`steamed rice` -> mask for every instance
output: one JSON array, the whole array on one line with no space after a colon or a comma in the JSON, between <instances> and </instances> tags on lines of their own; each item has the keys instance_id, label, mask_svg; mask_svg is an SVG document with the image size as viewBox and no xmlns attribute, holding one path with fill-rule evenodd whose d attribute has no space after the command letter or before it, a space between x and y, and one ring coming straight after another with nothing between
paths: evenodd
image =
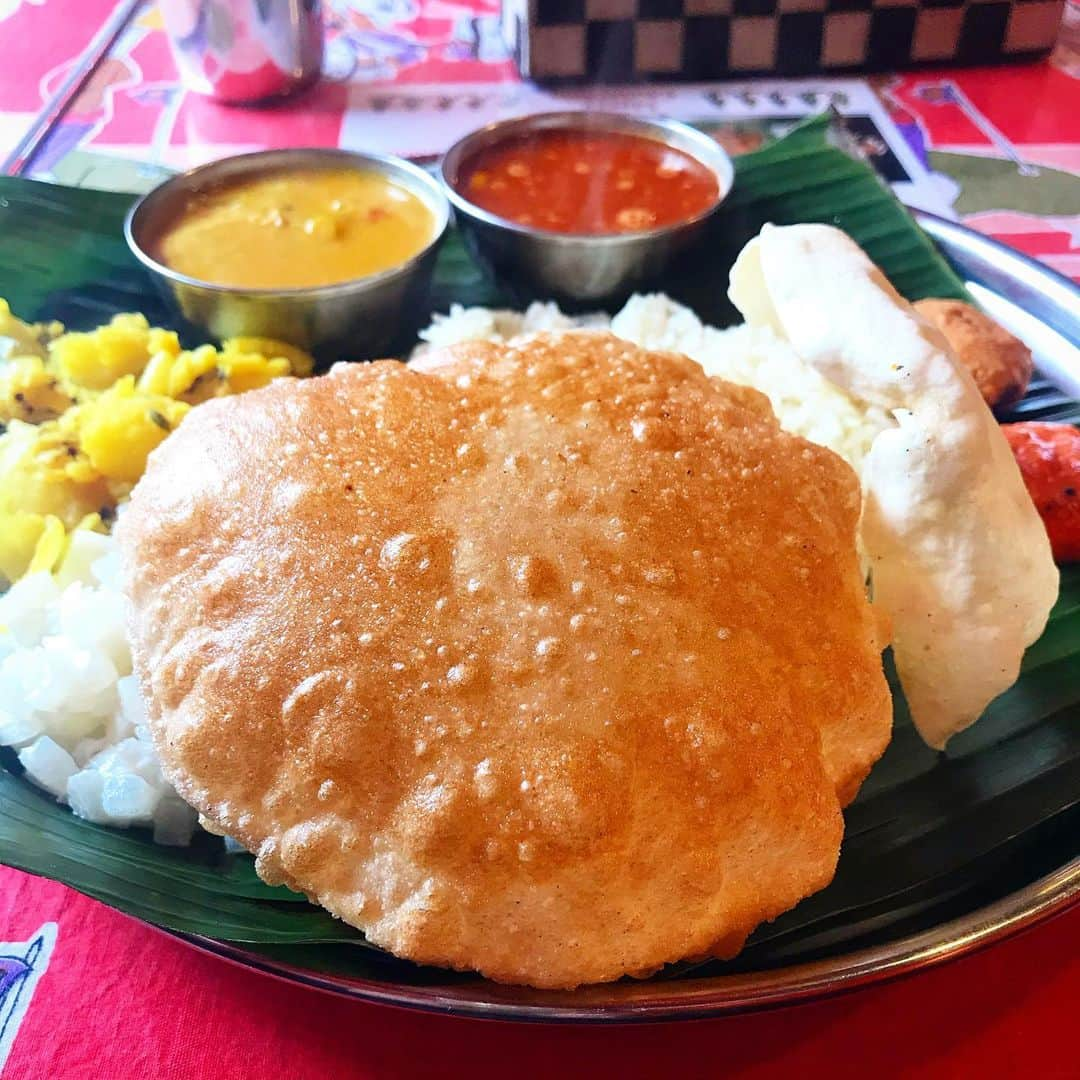
<instances>
[{"instance_id":1,"label":"steamed rice","mask_svg":"<svg viewBox=\"0 0 1080 1080\"><path fill-rule=\"evenodd\" d=\"M55 575L43 571L24 577L0 597L0 745L13 746L29 780L70 806L77 815L98 824L151 826L158 843L188 844L197 818L165 780L147 729L143 702L134 676L124 626L124 598L119 586L116 545L111 536L85 531L73 534L69 552Z\"/></svg>"},{"instance_id":2,"label":"steamed rice","mask_svg":"<svg viewBox=\"0 0 1080 1080\"><path fill-rule=\"evenodd\" d=\"M698 362L710 375L755 388L767 396L783 428L837 452L859 472L875 435L894 424L886 411L855 400L802 361L792 349L768 328L744 325L722 330L704 325L691 310L662 294L636 295L612 319L602 314L571 318L552 303L534 303L522 312L452 306L448 316L437 315L420 336L425 343L417 351L477 339L504 342L522 334L580 328L607 329L643 348L681 352Z\"/></svg>"}]
</instances>

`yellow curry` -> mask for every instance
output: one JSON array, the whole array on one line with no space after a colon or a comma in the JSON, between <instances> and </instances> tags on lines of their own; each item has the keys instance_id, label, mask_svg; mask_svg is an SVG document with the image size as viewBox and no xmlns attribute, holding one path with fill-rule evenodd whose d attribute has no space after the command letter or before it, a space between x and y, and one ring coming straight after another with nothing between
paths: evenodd
<instances>
[{"instance_id":1,"label":"yellow curry","mask_svg":"<svg viewBox=\"0 0 1080 1080\"><path fill-rule=\"evenodd\" d=\"M419 252L434 238L435 216L424 200L378 171L308 168L283 170L208 190L192 198L160 239L154 256L167 266L190 277L217 284L251 288L289 288L328 285L373 274L401 264Z\"/></svg>"}]
</instances>

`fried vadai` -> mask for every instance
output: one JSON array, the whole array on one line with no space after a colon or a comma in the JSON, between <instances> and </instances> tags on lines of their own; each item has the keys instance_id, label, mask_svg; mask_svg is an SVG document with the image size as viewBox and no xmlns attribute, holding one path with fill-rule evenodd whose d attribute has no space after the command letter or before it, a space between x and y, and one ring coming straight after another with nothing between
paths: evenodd
<instances>
[{"instance_id":1,"label":"fried vadai","mask_svg":"<svg viewBox=\"0 0 1080 1080\"><path fill-rule=\"evenodd\" d=\"M986 404L995 409L1005 409L1024 397L1034 370L1034 363L1031 351L1024 343L987 315L971 304L953 299L925 299L913 303L915 311L941 331L956 357L972 376Z\"/></svg>"}]
</instances>

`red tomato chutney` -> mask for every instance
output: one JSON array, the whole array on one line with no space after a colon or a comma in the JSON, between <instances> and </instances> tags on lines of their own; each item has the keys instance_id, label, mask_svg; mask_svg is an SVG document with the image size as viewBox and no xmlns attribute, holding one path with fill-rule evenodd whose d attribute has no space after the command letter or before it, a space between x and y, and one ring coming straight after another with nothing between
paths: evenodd
<instances>
[{"instance_id":1,"label":"red tomato chutney","mask_svg":"<svg viewBox=\"0 0 1080 1080\"><path fill-rule=\"evenodd\" d=\"M691 155L656 140L634 134L552 129L509 138L480 150L463 164L460 193L478 207L515 223L566 234L612 234L643 231L689 220L711 207L721 195L716 175Z\"/></svg>"}]
</instances>

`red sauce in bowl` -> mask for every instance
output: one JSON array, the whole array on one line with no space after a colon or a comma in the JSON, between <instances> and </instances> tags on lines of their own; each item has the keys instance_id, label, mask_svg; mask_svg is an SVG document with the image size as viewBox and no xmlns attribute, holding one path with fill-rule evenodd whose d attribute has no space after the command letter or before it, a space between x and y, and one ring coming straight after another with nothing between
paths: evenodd
<instances>
[{"instance_id":1,"label":"red sauce in bowl","mask_svg":"<svg viewBox=\"0 0 1080 1080\"><path fill-rule=\"evenodd\" d=\"M715 204L721 194L716 174L692 156L651 138L625 133L551 129L507 139L480 150L463 164L459 193L480 208L515 223L566 234L602 235L643 231L690 220Z\"/></svg>"}]
</instances>

